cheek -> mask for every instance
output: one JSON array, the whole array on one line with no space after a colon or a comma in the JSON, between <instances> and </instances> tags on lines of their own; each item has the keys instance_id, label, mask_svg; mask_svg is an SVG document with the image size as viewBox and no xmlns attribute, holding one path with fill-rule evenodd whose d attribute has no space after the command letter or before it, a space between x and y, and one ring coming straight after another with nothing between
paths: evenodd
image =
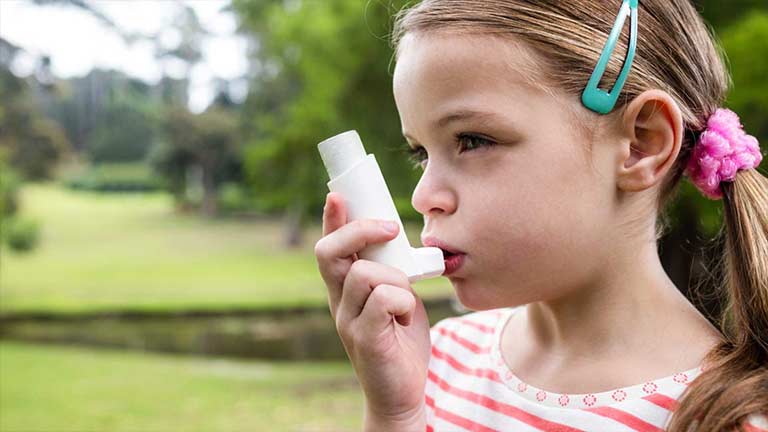
<instances>
[{"instance_id":1,"label":"cheek","mask_svg":"<svg viewBox=\"0 0 768 432\"><path fill-rule=\"evenodd\" d=\"M584 269L589 268L590 254L585 252L595 248L596 225L590 219L594 212L594 206L589 204L589 197L575 192L584 187L582 179L575 179L571 176L550 173L549 177L530 176L526 187L517 189L507 187L502 189L477 195L477 207L484 210L475 212L476 217L469 226L468 238L476 239L474 253L477 257L479 274L466 282L492 291L473 301L478 304L494 300L507 305L523 304L557 296L565 285L582 278ZM490 195L495 196L490 206L486 201L490 199ZM531 193L536 184L535 194ZM478 293L471 295L482 296Z\"/></svg>"}]
</instances>

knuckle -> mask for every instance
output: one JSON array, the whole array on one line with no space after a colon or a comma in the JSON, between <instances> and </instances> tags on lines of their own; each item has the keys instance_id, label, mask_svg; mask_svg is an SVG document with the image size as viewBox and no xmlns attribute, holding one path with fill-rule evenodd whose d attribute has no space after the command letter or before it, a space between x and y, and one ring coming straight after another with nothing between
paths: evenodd
<instances>
[{"instance_id":1,"label":"knuckle","mask_svg":"<svg viewBox=\"0 0 768 432\"><path fill-rule=\"evenodd\" d=\"M353 262L348 273L348 276L352 275L353 279L352 280L357 282L363 280L367 279L366 273L370 273L369 272L371 262L363 259L359 259Z\"/></svg>"},{"instance_id":2,"label":"knuckle","mask_svg":"<svg viewBox=\"0 0 768 432\"><path fill-rule=\"evenodd\" d=\"M390 286L386 284L380 284L375 287L372 291L370 295L372 301L378 304L382 303L387 297Z\"/></svg>"},{"instance_id":3,"label":"knuckle","mask_svg":"<svg viewBox=\"0 0 768 432\"><path fill-rule=\"evenodd\" d=\"M337 315L335 322L335 325L337 333L343 338L347 337L347 326L343 320Z\"/></svg>"},{"instance_id":4,"label":"knuckle","mask_svg":"<svg viewBox=\"0 0 768 432\"><path fill-rule=\"evenodd\" d=\"M414 295L413 294L409 292L410 293L407 293L406 297L409 307L409 308L413 308L416 304L416 300Z\"/></svg>"},{"instance_id":5,"label":"knuckle","mask_svg":"<svg viewBox=\"0 0 768 432\"><path fill-rule=\"evenodd\" d=\"M315 243L314 249L314 253L317 258L321 259L325 259L327 252L327 247L325 246L326 242L324 240L328 237L323 237Z\"/></svg>"},{"instance_id":6,"label":"knuckle","mask_svg":"<svg viewBox=\"0 0 768 432\"><path fill-rule=\"evenodd\" d=\"M336 330L345 347L346 348L356 346L355 342L357 337L356 334L357 333L354 328L351 321L344 319L338 319L336 322Z\"/></svg>"}]
</instances>

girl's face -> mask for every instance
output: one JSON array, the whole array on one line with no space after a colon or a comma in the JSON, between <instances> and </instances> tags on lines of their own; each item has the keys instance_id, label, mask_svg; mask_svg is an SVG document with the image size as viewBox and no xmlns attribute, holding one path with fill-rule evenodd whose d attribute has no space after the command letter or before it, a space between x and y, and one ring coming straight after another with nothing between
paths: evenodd
<instances>
[{"instance_id":1,"label":"girl's face","mask_svg":"<svg viewBox=\"0 0 768 432\"><path fill-rule=\"evenodd\" d=\"M421 147L423 175L413 193L412 204L425 217L422 237L433 236L466 253L463 266L449 277L461 302L472 311L519 305L559 297L594 283L611 261L608 245L619 230L612 226L616 185L612 168L617 156L595 141L591 167L586 149L589 143L574 126L566 108L584 109L577 98L559 93L549 94L526 84L524 78L535 73L525 60L524 51L511 42L487 36L428 33L403 37L393 80L394 94L404 133L411 146Z\"/></svg>"}]
</instances>

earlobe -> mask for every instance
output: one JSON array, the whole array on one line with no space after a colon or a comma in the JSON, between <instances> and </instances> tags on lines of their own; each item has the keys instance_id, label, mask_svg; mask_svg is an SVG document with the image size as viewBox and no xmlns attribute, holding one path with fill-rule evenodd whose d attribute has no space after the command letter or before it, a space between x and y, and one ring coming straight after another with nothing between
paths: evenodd
<instances>
[{"instance_id":1,"label":"earlobe","mask_svg":"<svg viewBox=\"0 0 768 432\"><path fill-rule=\"evenodd\" d=\"M683 134L683 120L679 107L669 94L660 90L649 90L636 97L627 107L622 118L622 128L624 135L620 151L617 178L618 187L624 191L633 192L642 191L660 183L675 161L680 151Z\"/></svg>"}]
</instances>

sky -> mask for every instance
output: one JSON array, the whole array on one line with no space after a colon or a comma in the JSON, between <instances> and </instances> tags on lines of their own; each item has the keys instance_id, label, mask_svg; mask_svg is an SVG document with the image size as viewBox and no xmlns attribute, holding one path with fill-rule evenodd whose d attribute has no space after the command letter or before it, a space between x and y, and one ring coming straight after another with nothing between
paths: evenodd
<instances>
[{"instance_id":1,"label":"sky","mask_svg":"<svg viewBox=\"0 0 768 432\"><path fill-rule=\"evenodd\" d=\"M150 83L155 83L161 78L163 70L176 79L184 75L184 65L174 61L159 62L154 56L154 43L144 40L129 45L119 35L86 11L71 6L57 5L38 6L26 0L0 0L0 36L30 53L18 56L13 66L13 72L22 77L32 73L40 55L51 56L53 74L64 79L85 75L94 67L117 69ZM166 46L173 46L179 39L179 34L169 26L183 2L195 10L204 28L213 34L203 42L203 60L190 72L190 109L195 112L203 111L215 96L214 78L234 80L233 96L236 100L244 97L247 90L247 80L241 79L248 71L247 51L249 42L242 36L235 34L237 20L231 12L221 11L229 4L229 0L89 0L91 4L115 22L123 31L147 34L159 34L160 42Z\"/></svg>"}]
</instances>

